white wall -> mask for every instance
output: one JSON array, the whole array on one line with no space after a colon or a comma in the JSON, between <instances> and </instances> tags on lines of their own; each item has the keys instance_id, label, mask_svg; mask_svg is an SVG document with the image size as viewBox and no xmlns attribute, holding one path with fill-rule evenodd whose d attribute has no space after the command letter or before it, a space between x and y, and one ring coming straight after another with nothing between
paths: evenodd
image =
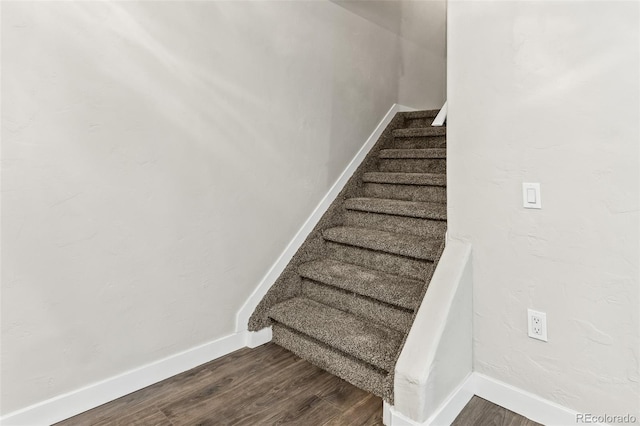
<instances>
[{"instance_id":1,"label":"white wall","mask_svg":"<svg viewBox=\"0 0 640 426\"><path fill-rule=\"evenodd\" d=\"M423 109L439 109L446 99L446 77L447 59L446 26L447 0L409 0L402 2L401 34L405 42L402 45L402 65L399 89L400 104L410 105Z\"/></svg>"},{"instance_id":2,"label":"white wall","mask_svg":"<svg viewBox=\"0 0 640 426\"><path fill-rule=\"evenodd\" d=\"M580 412L599 414L639 413L639 367L640 354L639 301L640 92L639 7L638 2L476 1L451 1L448 16L448 160L450 237L470 240L474 248L474 370ZM526 308L547 312L549 342L544 343L526 337ZM521 182L541 182L543 210L522 209Z\"/></svg>"},{"instance_id":3,"label":"white wall","mask_svg":"<svg viewBox=\"0 0 640 426\"><path fill-rule=\"evenodd\" d=\"M411 88L410 71L417 89L429 75L401 67L406 40L375 22L330 2L2 2L2 410L4 414L232 333L235 313L390 106L399 99L400 85ZM437 107L442 100L421 98L419 102Z\"/></svg>"},{"instance_id":4,"label":"white wall","mask_svg":"<svg viewBox=\"0 0 640 426\"><path fill-rule=\"evenodd\" d=\"M362 17L399 36L402 41L400 45L398 98L400 104L420 109L439 109L446 99L446 16L447 0L330 0L336 4Z\"/></svg>"}]
</instances>

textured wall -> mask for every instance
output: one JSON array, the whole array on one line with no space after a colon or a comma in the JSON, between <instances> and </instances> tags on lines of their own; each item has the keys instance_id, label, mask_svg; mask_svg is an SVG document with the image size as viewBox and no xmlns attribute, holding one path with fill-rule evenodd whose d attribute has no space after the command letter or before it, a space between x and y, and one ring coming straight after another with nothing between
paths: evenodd
<instances>
[{"instance_id":1,"label":"textured wall","mask_svg":"<svg viewBox=\"0 0 640 426\"><path fill-rule=\"evenodd\" d=\"M330 2L2 2L2 412L6 413L233 333L235 313L391 105L398 100L404 39L377 23Z\"/></svg>"},{"instance_id":2,"label":"textured wall","mask_svg":"<svg viewBox=\"0 0 640 426\"><path fill-rule=\"evenodd\" d=\"M640 359L639 300L640 93L639 6L637 2L583 2L453 1L449 3L448 28L448 86L449 116L448 139L449 232L452 237L470 240L474 251L474 352L475 370L578 411L600 414L638 413L640 400L638 364ZM548 344L527 337L526 308L547 312ZM541 182L543 210L522 209L521 182Z\"/></svg>"},{"instance_id":3,"label":"textured wall","mask_svg":"<svg viewBox=\"0 0 640 426\"><path fill-rule=\"evenodd\" d=\"M401 33L403 39L401 59L402 63L399 91L400 103L422 109L439 109L446 99L446 71L447 65L446 24L447 0L409 0L401 2L402 6Z\"/></svg>"},{"instance_id":4,"label":"textured wall","mask_svg":"<svg viewBox=\"0 0 640 426\"><path fill-rule=\"evenodd\" d=\"M401 38L399 65L399 104L409 105L419 109L439 109L446 99L446 24L447 0L357 0L353 1L330 0L336 4L370 21Z\"/></svg>"}]
</instances>

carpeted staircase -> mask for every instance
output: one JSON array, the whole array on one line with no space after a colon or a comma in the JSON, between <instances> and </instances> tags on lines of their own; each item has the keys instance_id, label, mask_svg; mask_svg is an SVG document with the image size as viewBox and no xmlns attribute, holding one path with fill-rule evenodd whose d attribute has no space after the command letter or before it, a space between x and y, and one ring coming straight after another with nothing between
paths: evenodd
<instances>
[{"instance_id":1,"label":"carpeted staircase","mask_svg":"<svg viewBox=\"0 0 640 426\"><path fill-rule=\"evenodd\" d=\"M255 310L249 322L249 329L255 331L271 325L273 329L273 341L312 363L393 403L393 374L395 364L443 248L446 226L446 128L429 126L438 111L418 111L397 114L368 155Z\"/></svg>"}]
</instances>

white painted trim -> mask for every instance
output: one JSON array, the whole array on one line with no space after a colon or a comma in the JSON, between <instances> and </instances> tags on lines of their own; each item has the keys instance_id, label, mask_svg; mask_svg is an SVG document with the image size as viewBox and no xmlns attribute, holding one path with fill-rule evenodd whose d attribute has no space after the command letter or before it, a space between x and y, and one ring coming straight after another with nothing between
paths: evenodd
<instances>
[{"instance_id":1,"label":"white painted trim","mask_svg":"<svg viewBox=\"0 0 640 426\"><path fill-rule=\"evenodd\" d=\"M236 320L236 332L246 331L249 318L259 303L282 272L324 214L377 141L384 130L398 112L414 111L415 109L397 104L394 104L379 123L376 128L322 199L302 226L259 283L257 287L237 313Z\"/></svg>"},{"instance_id":2,"label":"white painted trim","mask_svg":"<svg viewBox=\"0 0 640 426\"><path fill-rule=\"evenodd\" d=\"M576 420L578 412L506 383L500 381L475 371L469 384L470 389L474 394L534 421L549 426L565 426L578 424ZM589 423L595 425L602 425L598 423Z\"/></svg>"},{"instance_id":3,"label":"white painted trim","mask_svg":"<svg viewBox=\"0 0 640 426\"><path fill-rule=\"evenodd\" d=\"M474 395L467 385L468 381L472 379L473 373L465 378L463 382L450 394L434 414L427 420L427 424L436 426L441 425L450 425L460 413Z\"/></svg>"},{"instance_id":4,"label":"white painted trim","mask_svg":"<svg viewBox=\"0 0 640 426\"><path fill-rule=\"evenodd\" d=\"M390 404L383 400L383 414L382 419L383 425L387 426L391 426L392 418L392 416L391 411L393 407Z\"/></svg>"},{"instance_id":5,"label":"white painted trim","mask_svg":"<svg viewBox=\"0 0 640 426\"><path fill-rule=\"evenodd\" d=\"M451 424L474 395L469 386L469 381L472 380L473 374L470 374L462 381L444 401L433 414L432 416L422 423L414 421L405 416L390 406L387 408L389 412L389 423L385 423L386 426L442 426Z\"/></svg>"},{"instance_id":6,"label":"white painted trim","mask_svg":"<svg viewBox=\"0 0 640 426\"><path fill-rule=\"evenodd\" d=\"M461 384L446 400L429 419L421 423L412 420L400 413L392 406L385 407L388 412L388 423L383 423L387 426L437 426L450 425L473 396L476 395L493 403L503 407L536 422L549 426L560 426L579 425L577 418L578 412L513 386L480 373L475 372L470 375ZM594 425L605 426L599 423L589 423Z\"/></svg>"},{"instance_id":7,"label":"white painted trim","mask_svg":"<svg viewBox=\"0 0 640 426\"><path fill-rule=\"evenodd\" d=\"M443 126L444 123L447 117L447 103L446 100L444 104L435 118L432 123L432 126Z\"/></svg>"},{"instance_id":8,"label":"white painted trim","mask_svg":"<svg viewBox=\"0 0 640 426\"><path fill-rule=\"evenodd\" d=\"M252 348L252 349L267 343L272 340L272 327L267 327L256 332L248 332L244 335L246 336L245 344L248 348Z\"/></svg>"},{"instance_id":9,"label":"white painted trim","mask_svg":"<svg viewBox=\"0 0 640 426\"><path fill-rule=\"evenodd\" d=\"M178 374L228 354L245 346L246 335L242 333L236 333L204 344L121 374L59 396L44 401L8 414L0 419L0 424L4 426L21 426L48 425L68 418Z\"/></svg>"}]
</instances>

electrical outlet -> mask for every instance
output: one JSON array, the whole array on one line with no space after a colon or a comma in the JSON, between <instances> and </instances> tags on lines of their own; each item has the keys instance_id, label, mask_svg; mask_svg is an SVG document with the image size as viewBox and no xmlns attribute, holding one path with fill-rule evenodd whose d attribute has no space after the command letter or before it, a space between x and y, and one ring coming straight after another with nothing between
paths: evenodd
<instances>
[{"instance_id":1,"label":"electrical outlet","mask_svg":"<svg viewBox=\"0 0 640 426\"><path fill-rule=\"evenodd\" d=\"M540 312L530 309L528 309L528 336L532 338L547 342L547 326L546 313Z\"/></svg>"}]
</instances>

